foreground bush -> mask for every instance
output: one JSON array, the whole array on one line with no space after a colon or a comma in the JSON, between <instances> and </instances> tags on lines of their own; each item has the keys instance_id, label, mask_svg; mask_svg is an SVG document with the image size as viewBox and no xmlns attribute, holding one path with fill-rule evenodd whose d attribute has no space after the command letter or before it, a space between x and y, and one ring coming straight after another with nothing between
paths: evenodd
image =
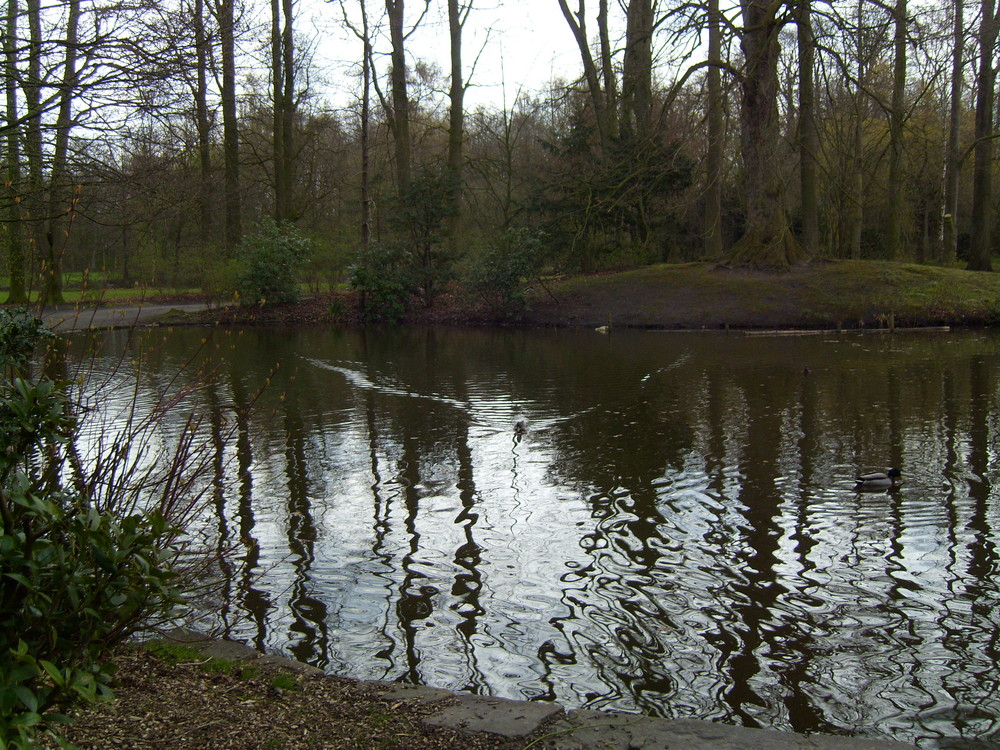
<instances>
[{"instance_id":1,"label":"foreground bush","mask_svg":"<svg viewBox=\"0 0 1000 750\"><path fill-rule=\"evenodd\" d=\"M99 664L103 652L157 618L166 618L182 601L181 580L174 565L185 552L180 525L194 507L190 479L179 481L171 474L191 467L190 441L182 440L172 468L164 473L129 451L154 424L137 417L121 435L111 435L108 443L80 445L80 410L72 384L29 375L30 353L47 332L26 313L0 311L0 369L7 375L0 387L0 584L0 747L35 747L35 734L49 722L65 720L60 711L73 700L96 700L110 696L110 674Z\"/></svg>"}]
</instances>

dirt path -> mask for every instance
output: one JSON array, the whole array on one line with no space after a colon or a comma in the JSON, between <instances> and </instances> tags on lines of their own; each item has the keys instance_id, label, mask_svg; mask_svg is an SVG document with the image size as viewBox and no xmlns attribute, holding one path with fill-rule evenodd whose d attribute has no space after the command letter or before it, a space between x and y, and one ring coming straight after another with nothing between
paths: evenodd
<instances>
[{"instance_id":1,"label":"dirt path","mask_svg":"<svg viewBox=\"0 0 1000 750\"><path fill-rule=\"evenodd\" d=\"M43 311L41 318L50 329L60 332L65 332L89 329L120 328L149 325L156 323L165 315L174 311L182 313L194 313L209 309L209 304L202 302L128 304L92 307L63 306Z\"/></svg>"}]
</instances>

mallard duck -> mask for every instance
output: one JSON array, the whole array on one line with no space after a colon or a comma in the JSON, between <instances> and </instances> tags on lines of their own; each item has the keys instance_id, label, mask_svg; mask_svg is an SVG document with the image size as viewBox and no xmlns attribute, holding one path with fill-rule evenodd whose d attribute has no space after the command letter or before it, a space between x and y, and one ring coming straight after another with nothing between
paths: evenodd
<instances>
[{"instance_id":1,"label":"mallard duck","mask_svg":"<svg viewBox=\"0 0 1000 750\"><path fill-rule=\"evenodd\" d=\"M891 468L886 472L877 472L860 475L856 479L856 484L855 489L860 491L871 490L883 490L890 489L896 486L897 481L901 476L901 471L897 468Z\"/></svg>"}]
</instances>

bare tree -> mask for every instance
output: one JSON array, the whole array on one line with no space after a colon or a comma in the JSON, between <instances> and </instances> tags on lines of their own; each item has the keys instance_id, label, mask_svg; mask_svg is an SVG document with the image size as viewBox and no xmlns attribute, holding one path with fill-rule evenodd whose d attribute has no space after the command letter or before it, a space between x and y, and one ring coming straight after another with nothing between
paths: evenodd
<instances>
[{"instance_id":1,"label":"bare tree","mask_svg":"<svg viewBox=\"0 0 1000 750\"><path fill-rule=\"evenodd\" d=\"M362 44L361 96L360 109L359 139L361 166L360 171L360 230L362 247L369 247L372 235L372 203L370 191L371 159L370 133L371 129L371 98L373 62L373 46L372 41L373 31L367 7L367 0L358 0L360 15L360 26L351 21L347 8L346 0L340 0L341 15L344 24Z\"/></svg>"},{"instance_id":2,"label":"bare tree","mask_svg":"<svg viewBox=\"0 0 1000 750\"><path fill-rule=\"evenodd\" d=\"M370 112L372 65L372 49L368 17L365 0L361 0L363 53L361 119L360 133L362 166L361 173L361 235L362 245L367 248L370 244L372 234L371 225L370 170Z\"/></svg>"},{"instance_id":3,"label":"bare tree","mask_svg":"<svg viewBox=\"0 0 1000 750\"><path fill-rule=\"evenodd\" d=\"M211 43L205 27L206 14L205 0L195 0L192 20L196 58L195 84L194 91L196 128L197 132L199 173L198 197L200 232L204 242L213 236L213 227L211 203L212 183L212 158L211 123L208 99L208 81L211 56Z\"/></svg>"},{"instance_id":4,"label":"bare tree","mask_svg":"<svg viewBox=\"0 0 1000 750\"><path fill-rule=\"evenodd\" d=\"M471 0L463 4L456 0L448 0L451 70L449 94L450 99L447 162L450 185L450 213L448 221L448 233L452 251L457 253L458 235L461 218L461 195L463 180L465 125L464 99L466 90L462 65L462 37L463 29L473 5Z\"/></svg>"},{"instance_id":5,"label":"bare tree","mask_svg":"<svg viewBox=\"0 0 1000 750\"><path fill-rule=\"evenodd\" d=\"M640 138L650 138L652 127L652 77L653 61L652 46L655 13L653 0L629 0L627 10L625 48L623 60L620 125L621 129Z\"/></svg>"},{"instance_id":6,"label":"bare tree","mask_svg":"<svg viewBox=\"0 0 1000 750\"><path fill-rule=\"evenodd\" d=\"M705 255L710 258L719 258L723 252L721 225L723 148L723 129L724 107L721 77L722 22L718 0L708 0L708 66L706 74L707 94L707 146L705 160L704 224L703 229Z\"/></svg>"},{"instance_id":7,"label":"bare tree","mask_svg":"<svg viewBox=\"0 0 1000 750\"><path fill-rule=\"evenodd\" d=\"M69 228L74 218L78 197L74 186L66 184L70 133L73 122L73 103L78 91L77 68L80 10L81 0L69 0L66 28L65 54L55 129L55 139L51 163L50 218L47 234L47 253L42 298L43 304L63 303L61 266L69 235Z\"/></svg>"},{"instance_id":8,"label":"bare tree","mask_svg":"<svg viewBox=\"0 0 1000 750\"><path fill-rule=\"evenodd\" d=\"M407 90L407 74L405 50L406 34L405 27L404 0L386 0L386 8L389 21L392 48L391 57L391 108L389 112L389 122L393 137L396 165L397 185L400 196L408 193L411 179L411 149L409 121L410 117L410 107Z\"/></svg>"},{"instance_id":9,"label":"bare tree","mask_svg":"<svg viewBox=\"0 0 1000 750\"><path fill-rule=\"evenodd\" d=\"M272 138L272 152L274 164L274 217L277 222L291 221L298 217L293 205L292 189L295 178L296 157L295 148L296 139L295 130L297 102L295 92L296 67L294 39L294 16L292 0L271 0L272 21L271 42L272 112L273 117Z\"/></svg>"},{"instance_id":10,"label":"bare tree","mask_svg":"<svg viewBox=\"0 0 1000 750\"><path fill-rule=\"evenodd\" d=\"M944 208L942 220L943 234L942 261L947 264L953 263L957 257L957 227L959 192L959 181L962 159L960 148L960 126L961 122L965 32L964 23L964 0L954 0L953 5L952 61L950 84L950 93L948 139L945 161Z\"/></svg>"},{"instance_id":11,"label":"bare tree","mask_svg":"<svg viewBox=\"0 0 1000 750\"><path fill-rule=\"evenodd\" d=\"M899 259L903 252L903 215L906 204L903 180L903 164L906 75L907 15L907 0L897 0L892 13L894 30L893 51L893 72L891 102L889 114L889 163L888 172L889 196L887 238L887 254L890 259Z\"/></svg>"},{"instance_id":12,"label":"bare tree","mask_svg":"<svg viewBox=\"0 0 1000 750\"><path fill-rule=\"evenodd\" d=\"M815 97L814 74L815 43L811 11L811 0L797 0L795 6L799 62L799 108L798 137L801 203L801 240L804 251L811 256L819 252L819 214L817 168L820 144L815 118Z\"/></svg>"},{"instance_id":13,"label":"bare tree","mask_svg":"<svg viewBox=\"0 0 1000 750\"><path fill-rule=\"evenodd\" d=\"M6 156L7 160L6 179L9 193L6 208L6 246L10 287L6 303L23 305L28 302L25 284L25 265L23 231L20 214L21 186L21 158L20 147L21 129L18 123L17 68L17 40L19 9L18 0L8 0L3 42L5 74L5 84Z\"/></svg>"},{"instance_id":14,"label":"bare tree","mask_svg":"<svg viewBox=\"0 0 1000 750\"><path fill-rule=\"evenodd\" d=\"M615 116L617 104L613 99L615 95L614 89L602 84L602 79L590 48L586 23L586 7L585 0L578 0L577 11L571 11L566 0L558 0L562 12L573 34L580 53L589 95L593 106L598 133L602 144L606 145L617 136L616 118ZM599 36L603 40L607 40L607 0L600 0L600 10L598 16L600 28ZM609 41L603 41L602 50L607 50L606 54L608 59L603 66L606 81L614 81L610 60Z\"/></svg>"},{"instance_id":15,"label":"bare tree","mask_svg":"<svg viewBox=\"0 0 1000 750\"><path fill-rule=\"evenodd\" d=\"M221 92L223 119L223 146L225 201L225 246L228 253L234 252L242 238L242 209L240 167L240 151L236 80L236 27L235 0L212 0L212 11L218 25L220 40L220 51L222 63L222 81Z\"/></svg>"},{"instance_id":16,"label":"bare tree","mask_svg":"<svg viewBox=\"0 0 1000 750\"><path fill-rule=\"evenodd\" d=\"M993 136L993 120L995 73L993 61L997 37L996 8L994 0L981 0L981 10L978 43L980 61L977 82L973 183L972 223L972 243L968 265L969 270L990 271L992 225L994 218L992 200Z\"/></svg>"}]
</instances>

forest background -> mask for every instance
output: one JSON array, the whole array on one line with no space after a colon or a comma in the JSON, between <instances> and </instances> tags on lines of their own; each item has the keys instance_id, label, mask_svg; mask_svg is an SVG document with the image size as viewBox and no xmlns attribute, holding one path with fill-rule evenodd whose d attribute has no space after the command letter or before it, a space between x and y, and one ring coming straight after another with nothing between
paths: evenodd
<instances>
[{"instance_id":1,"label":"forest background","mask_svg":"<svg viewBox=\"0 0 1000 750\"><path fill-rule=\"evenodd\" d=\"M483 0L332 0L305 10L294 0L158 0L6 0L2 29L4 105L0 242L7 260L7 302L59 302L67 280L227 293L246 267L245 246L289 236L301 277L317 290L343 282L350 267L401 267L427 302L450 280L531 250L531 262L559 271L590 271L703 259L776 270L816 257L897 260L990 271L997 206L993 195L997 26L995 1L953 2L774 0L543 0L559 8L560 26L546 31L575 45L576 67L540 87L504 80L500 97L465 105L490 35L468 33ZM317 52L333 26L356 64L334 88ZM448 30L437 49L416 48L414 35L429 22Z\"/></svg>"}]
</instances>

